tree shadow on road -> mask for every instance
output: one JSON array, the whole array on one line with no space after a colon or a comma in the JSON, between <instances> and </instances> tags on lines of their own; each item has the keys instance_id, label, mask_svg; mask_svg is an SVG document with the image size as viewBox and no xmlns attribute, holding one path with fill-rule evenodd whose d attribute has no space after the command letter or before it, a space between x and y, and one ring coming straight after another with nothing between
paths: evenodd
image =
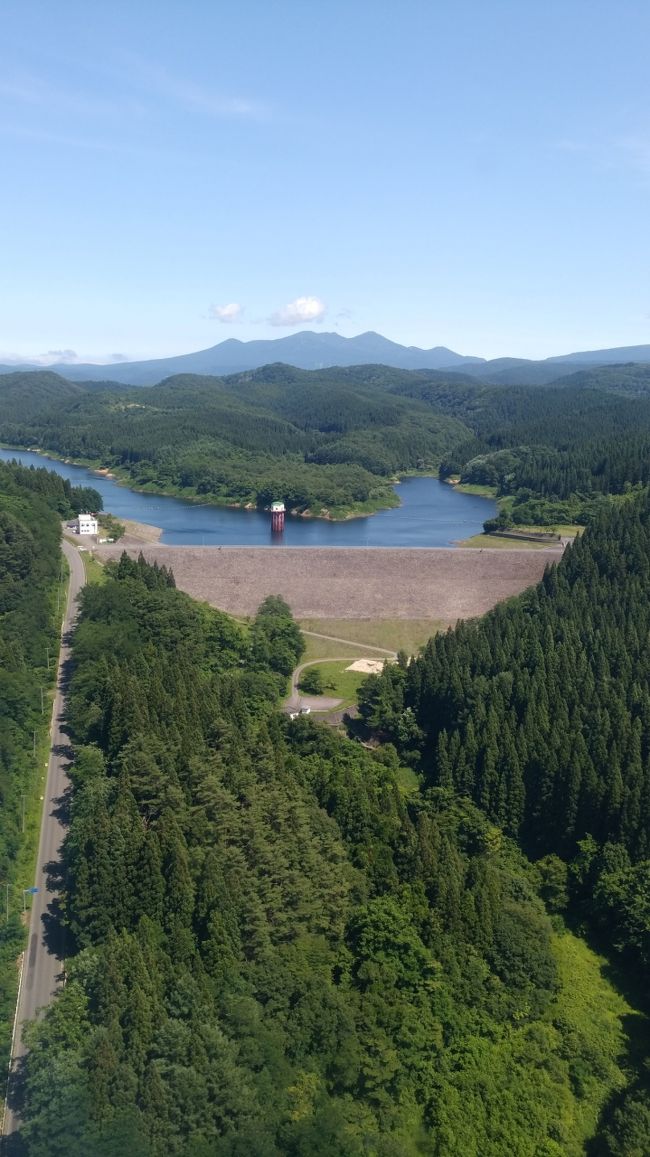
<instances>
[{"instance_id":1,"label":"tree shadow on road","mask_svg":"<svg viewBox=\"0 0 650 1157\"><path fill-rule=\"evenodd\" d=\"M59 984L63 984L65 980L64 962L70 951L70 935L63 918L63 911L60 897L55 897L48 906L48 910L42 915L42 926L41 930L42 940L48 952L61 962L61 969L56 978Z\"/></svg>"},{"instance_id":2,"label":"tree shadow on road","mask_svg":"<svg viewBox=\"0 0 650 1157\"><path fill-rule=\"evenodd\" d=\"M56 797L53 801L53 807L51 813L63 826L68 827L70 822L70 816L73 790L70 784L65 790L61 796Z\"/></svg>"},{"instance_id":3,"label":"tree shadow on road","mask_svg":"<svg viewBox=\"0 0 650 1157\"><path fill-rule=\"evenodd\" d=\"M20 1118L24 1110L25 1098L26 1058L23 1057L16 1061L9 1079L7 1089L7 1109ZM28 1151L26 1143L19 1130L2 1138L2 1145L0 1151L4 1157L26 1157Z\"/></svg>"},{"instance_id":4,"label":"tree shadow on road","mask_svg":"<svg viewBox=\"0 0 650 1157\"><path fill-rule=\"evenodd\" d=\"M44 867L46 874L46 887L48 892L52 894L52 898L48 905L47 910L42 917L42 927L41 932L44 944L50 954L63 961L69 951L70 935L65 925L64 912L64 906L61 893L65 885L65 863L61 860L49 861ZM61 973L60 980L64 979Z\"/></svg>"}]
</instances>

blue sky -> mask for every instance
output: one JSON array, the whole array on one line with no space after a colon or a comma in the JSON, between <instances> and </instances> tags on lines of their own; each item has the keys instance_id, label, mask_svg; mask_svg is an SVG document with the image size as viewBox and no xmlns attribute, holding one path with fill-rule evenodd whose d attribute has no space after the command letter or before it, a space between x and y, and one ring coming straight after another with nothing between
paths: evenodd
<instances>
[{"instance_id":1,"label":"blue sky","mask_svg":"<svg viewBox=\"0 0 650 1157\"><path fill-rule=\"evenodd\" d=\"M448 346L468 355L541 357L573 350L650 342L650 5L644 0L326 0L318 5L299 0L154 2L5 0L2 9L3 66L0 75L0 146L4 163L0 199L0 357L53 358L64 349L85 360L163 356L207 347L227 338L269 338L306 328L336 330L347 337L371 328L405 344Z\"/></svg>"}]
</instances>

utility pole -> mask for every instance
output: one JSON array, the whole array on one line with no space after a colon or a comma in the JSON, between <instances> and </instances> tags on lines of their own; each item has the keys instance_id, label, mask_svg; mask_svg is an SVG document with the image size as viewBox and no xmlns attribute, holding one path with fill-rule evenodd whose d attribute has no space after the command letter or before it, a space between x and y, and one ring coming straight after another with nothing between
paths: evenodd
<instances>
[{"instance_id":1,"label":"utility pole","mask_svg":"<svg viewBox=\"0 0 650 1157\"><path fill-rule=\"evenodd\" d=\"M26 798L25 794L21 794L22 812L22 832L24 835L25 829L25 812Z\"/></svg>"},{"instance_id":2,"label":"utility pole","mask_svg":"<svg viewBox=\"0 0 650 1157\"><path fill-rule=\"evenodd\" d=\"M40 686L41 709L41 714L45 713L44 712L44 691L42 686Z\"/></svg>"}]
</instances>

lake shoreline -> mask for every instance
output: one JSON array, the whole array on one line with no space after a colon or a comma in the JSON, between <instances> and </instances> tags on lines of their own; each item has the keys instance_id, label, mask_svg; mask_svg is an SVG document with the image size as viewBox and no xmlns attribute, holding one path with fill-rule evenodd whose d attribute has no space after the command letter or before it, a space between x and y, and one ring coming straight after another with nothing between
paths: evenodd
<instances>
[{"instance_id":1,"label":"lake shoreline","mask_svg":"<svg viewBox=\"0 0 650 1157\"><path fill-rule=\"evenodd\" d=\"M27 466L55 471L72 485L97 489L105 510L111 512L119 523L129 519L144 526L156 527L164 545L256 547L284 547L385 549L456 548L455 543L479 532L485 520L494 514L494 502L459 494L430 474L404 476L399 483L391 482L392 505L379 510L358 512L356 517L329 518L287 514L283 534L272 533L270 514L249 506L208 502L201 496L168 494L150 489L135 488L113 471L96 463L80 464L37 450L13 446L0 449L0 459L16 458ZM138 534L138 541L150 539L150 532Z\"/></svg>"},{"instance_id":2,"label":"lake shoreline","mask_svg":"<svg viewBox=\"0 0 650 1157\"><path fill-rule=\"evenodd\" d=\"M109 480L135 493L147 494L176 499L195 505L246 511L267 512L270 508L258 506L251 502L222 501L216 496L209 497L185 491L181 488L175 491L154 486L144 487L134 485L127 472L119 467L110 468L97 465L96 461L65 457L51 450L45 450L37 446L24 447L7 444L0 442L0 449L10 451L36 454L41 458L85 469L92 474ZM375 505L373 509L356 509L352 508L339 516L333 515L329 512L317 514L308 509L303 511L295 510L286 511L293 517L330 522L345 522L369 517L400 506L401 502L397 496L397 502ZM415 473L402 475L399 479L390 481L393 487L407 477L436 477L435 475ZM362 507L364 503L358 503L356 507Z\"/></svg>"}]
</instances>

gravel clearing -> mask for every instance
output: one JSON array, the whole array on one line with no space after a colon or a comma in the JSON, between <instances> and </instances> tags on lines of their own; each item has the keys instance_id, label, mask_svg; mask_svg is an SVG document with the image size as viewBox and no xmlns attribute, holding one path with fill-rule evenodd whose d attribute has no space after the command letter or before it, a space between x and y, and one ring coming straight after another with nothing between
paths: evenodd
<instances>
[{"instance_id":1,"label":"gravel clearing","mask_svg":"<svg viewBox=\"0 0 650 1157\"><path fill-rule=\"evenodd\" d=\"M359 659L350 664L346 669L346 671L360 672L366 674L379 674L383 669L384 663L392 660Z\"/></svg>"},{"instance_id":2,"label":"gravel clearing","mask_svg":"<svg viewBox=\"0 0 650 1157\"><path fill-rule=\"evenodd\" d=\"M196 547L149 545L131 545L99 546L94 552L100 561L119 557L125 548L136 557L141 549L146 560L172 567L178 587L193 596L235 615L252 615L267 594L279 594L288 602L296 618L374 619L391 618L437 619L449 623L483 614L500 601L518 593L540 579L547 564L560 560L562 549L524 550L429 549Z\"/></svg>"}]
</instances>

